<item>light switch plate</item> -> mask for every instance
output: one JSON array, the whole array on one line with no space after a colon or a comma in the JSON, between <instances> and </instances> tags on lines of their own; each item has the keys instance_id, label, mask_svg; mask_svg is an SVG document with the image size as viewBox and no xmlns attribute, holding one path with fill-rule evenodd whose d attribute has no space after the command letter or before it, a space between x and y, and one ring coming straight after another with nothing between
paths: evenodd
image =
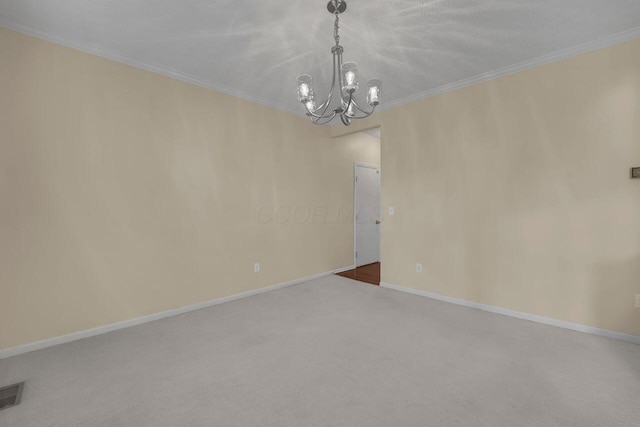
<instances>
[{"instance_id":1,"label":"light switch plate","mask_svg":"<svg viewBox=\"0 0 640 427\"><path fill-rule=\"evenodd\" d=\"M632 167L630 171L630 175L631 179L640 179L640 167Z\"/></svg>"},{"instance_id":2,"label":"light switch plate","mask_svg":"<svg viewBox=\"0 0 640 427\"><path fill-rule=\"evenodd\" d=\"M395 212L395 211L394 207L389 207L388 210L388 214L391 216L393 216Z\"/></svg>"},{"instance_id":3,"label":"light switch plate","mask_svg":"<svg viewBox=\"0 0 640 427\"><path fill-rule=\"evenodd\" d=\"M254 266L254 273L256 273L260 272L260 263L255 263Z\"/></svg>"}]
</instances>

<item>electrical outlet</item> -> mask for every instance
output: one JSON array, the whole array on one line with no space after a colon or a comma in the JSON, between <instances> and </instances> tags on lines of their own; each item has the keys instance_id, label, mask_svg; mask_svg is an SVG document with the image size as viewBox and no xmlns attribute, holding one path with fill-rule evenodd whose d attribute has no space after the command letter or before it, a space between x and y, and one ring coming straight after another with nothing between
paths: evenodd
<instances>
[{"instance_id":1,"label":"electrical outlet","mask_svg":"<svg viewBox=\"0 0 640 427\"><path fill-rule=\"evenodd\" d=\"M256 273L260 272L260 263L254 263L254 273Z\"/></svg>"},{"instance_id":2,"label":"electrical outlet","mask_svg":"<svg viewBox=\"0 0 640 427\"><path fill-rule=\"evenodd\" d=\"M421 263L417 263L416 266L416 272L418 273L422 273L423 271L423 267Z\"/></svg>"},{"instance_id":3,"label":"electrical outlet","mask_svg":"<svg viewBox=\"0 0 640 427\"><path fill-rule=\"evenodd\" d=\"M395 214L395 210L394 207L389 207L388 209L388 213L391 217L392 216Z\"/></svg>"},{"instance_id":4,"label":"electrical outlet","mask_svg":"<svg viewBox=\"0 0 640 427\"><path fill-rule=\"evenodd\" d=\"M635 306L636 308L640 308L640 294L636 294L635 297Z\"/></svg>"}]
</instances>

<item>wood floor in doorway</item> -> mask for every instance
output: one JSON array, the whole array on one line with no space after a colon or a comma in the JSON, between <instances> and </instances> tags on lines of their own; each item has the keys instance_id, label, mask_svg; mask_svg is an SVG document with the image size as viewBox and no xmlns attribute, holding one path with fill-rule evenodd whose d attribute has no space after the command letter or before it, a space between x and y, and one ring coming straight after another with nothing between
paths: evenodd
<instances>
[{"instance_id":1,"label":"wood floor in doorway","mask_svg":"<svg viewBox=\"0 0 640 427\"><path fill-rule=\"evenodd\" d=\"M367 283L375 285L380 285L380 262L370 264L358 267L354 269L339 273L337 274L340 276Z\"/></svg>"}]
</instances>

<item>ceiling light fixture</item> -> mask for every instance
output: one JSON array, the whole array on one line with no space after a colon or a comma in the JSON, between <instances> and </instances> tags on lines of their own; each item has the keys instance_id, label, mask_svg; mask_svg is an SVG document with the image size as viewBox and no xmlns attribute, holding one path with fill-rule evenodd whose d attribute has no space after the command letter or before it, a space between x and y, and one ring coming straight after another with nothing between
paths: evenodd
<instances>
[{"instance_id":1,"label":"ceiling light fixture","mask_svg":"<svg viewBox=\"0 0 640 427\"><path fill-rule=\"evenodd\" d=\"M371 108L369 112L363 109L357 104L354 95L359 86L358 79L358 68L355 62L342 63L343 48L339 43L339 15L347 9L346 0L331 0L327 5L328 12L335 15L334 33L335 45L330 49L333 56L333 74L331 88L325 102L319 105L316 104L312 85L313 81L310 75L301 75L297 77L299 101L304 105L307 115L314 124L322 125L330 122L338 115L345 126L351 125L352 119L361 119L370 116L375 110L380 101L382 85L381 81L377 79L369 80L366 101ZM335 108L331 107L333 96L336 91L336 83L340 94L340 103Z\"/></svg>"}]
</instances>

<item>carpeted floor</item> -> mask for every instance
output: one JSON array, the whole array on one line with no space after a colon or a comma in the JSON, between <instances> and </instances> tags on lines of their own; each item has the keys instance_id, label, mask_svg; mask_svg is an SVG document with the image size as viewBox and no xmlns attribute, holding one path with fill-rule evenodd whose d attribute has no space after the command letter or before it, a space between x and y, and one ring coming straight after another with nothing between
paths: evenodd
<instances>
[{"instance_id":1,"label":"carpeted floor","mask_svg":"<svg viewBox=\"0 0 640 427\"><path fill-rule=\"evenodd\" d=\"M0 427L81 426L420 426L640 426L640 346L523 321L409 295L333 276L202 310L0 361L0 385L27 380L21 405L0 412Z\"/></svg>"}]
</instances>

